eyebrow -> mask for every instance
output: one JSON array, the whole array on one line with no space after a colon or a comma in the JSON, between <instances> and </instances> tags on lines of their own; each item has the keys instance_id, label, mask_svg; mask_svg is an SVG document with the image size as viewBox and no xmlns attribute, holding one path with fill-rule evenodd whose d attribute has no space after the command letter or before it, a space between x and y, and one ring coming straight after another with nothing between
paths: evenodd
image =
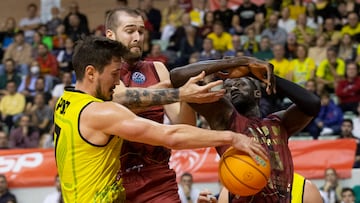
<instances>
[{"instance_id":1,"label":"eyebrow","mask_svg":"<svg viewBox=\"0 0 360 203\"><path fill-rule=\"evenodd\" d=\"M124 29L125 28L131 28L135 27L136 29L137 25L133 24L129 24L131 25L125 25ZM145 26L143 25L138 26L141 28L145 28Z\"/></svg>"}]
</instances>

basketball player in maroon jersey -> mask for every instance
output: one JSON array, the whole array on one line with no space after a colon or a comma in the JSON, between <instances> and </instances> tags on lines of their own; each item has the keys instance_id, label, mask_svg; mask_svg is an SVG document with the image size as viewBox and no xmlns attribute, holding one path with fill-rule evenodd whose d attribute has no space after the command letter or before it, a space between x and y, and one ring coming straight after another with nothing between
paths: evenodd
<instances>
[{"instance_id":1,"label":"basketball player in maroon jersey","mask_svg":"<svg viewBox=\"0 0 360 203\"><path fill-rule=\"evenodd\" d=\"M261 118L259 102L261 97L261 89L260 82L254 78L269 82L269 78L262 78L254 67L261 67L260 63L271 68L272 65L264 61L260 61L250 57L235 58L200 62L177 68L170 72L170 77L174 87L181 86L190 77L204 71L208 74L217 73L230 79L225 79L224 86L226 90L226 96L218 101L207 104L190 104L196 111L205 117L212 129L229 129L233 131L243 133L259 141L268 152L271 163L271 175L268 185L258 193L252 196L241 197L229 194L229 198L232 203L264 203L268 202L275 203L287 203L291 201L291 194L293 175L294 172L292 159L288 144L289 137L304 128L318 112L320 107L320 101L318 97L296 84L282 78L275 76L275 80L276 92L287 96L294 104L285 110L273 113L269 115L265 118ZM218 154L222 155L229 146L217 147ZM267 92L275 91L270 87L268 82ZM220 71L225 71L228 73L218 72ZM244 76L254 76L252 77L242 77Z\"/></svg>"}]
</instances>

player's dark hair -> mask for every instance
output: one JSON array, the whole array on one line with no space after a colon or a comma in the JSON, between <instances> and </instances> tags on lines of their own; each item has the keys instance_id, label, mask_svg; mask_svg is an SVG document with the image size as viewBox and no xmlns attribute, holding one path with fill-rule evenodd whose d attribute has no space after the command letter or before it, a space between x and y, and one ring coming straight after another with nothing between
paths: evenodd
<instances>
[{"instance_id":1,"label":"player's dark hair","mask_svg":"<svg viewBox=\"0 0 360 203\"><path fill-rule=\"evenodd\" d=\"M76 42L76 43L72 60L73 64L73 67L75 71L77 80L81 81L84 77L85 69L88 65L94 66L96 70L102 73L106 65L110 64L112 59L115 58L119 59L129 53L128 49L124 45L119 42L102 37L90 36Z\"/></svg>"}]
</instances>

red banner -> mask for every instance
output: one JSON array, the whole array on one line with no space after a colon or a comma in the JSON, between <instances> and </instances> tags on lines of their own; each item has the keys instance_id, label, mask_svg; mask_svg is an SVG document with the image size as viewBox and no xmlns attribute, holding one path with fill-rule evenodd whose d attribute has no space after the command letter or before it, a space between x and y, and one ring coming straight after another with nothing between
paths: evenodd
<instances>
[{"instance_id":1,"label":"red banner","mask_svg":"<svg viewBox=\"0 0 360 203\"><path fill-rule=\"evenodd\" d=\"M339 140L299 141L290 141L289 145L291 150L296 171L308 178L323 178L325 169L329 167L334 167L342 178L350 178L352 166L354 162L356 144L355 140L347 139ZM56 167L53 149L21 149L16 150L0 150L0 174L6 174L10 187L30 187L53 186L56 173ZM193 174L195 182L214 182L218 181L218 165L219 157L214 148L206 148L194 150L174 150L171 158L170 165L179 176L184 172L189 172Z\"/></svg>"}]
</instances>

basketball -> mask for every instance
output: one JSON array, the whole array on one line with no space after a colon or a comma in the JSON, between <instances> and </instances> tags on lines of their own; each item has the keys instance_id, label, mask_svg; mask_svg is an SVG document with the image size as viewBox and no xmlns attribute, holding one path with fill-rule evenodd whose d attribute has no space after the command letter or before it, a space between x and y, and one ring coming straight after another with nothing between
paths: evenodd
<instances>
[{"instance_id":1,"label":"basketball","mask_svg":"<svg viewBox=\"0 0 360 203\"><path fill-rule=\"evenodd\" d=\"M219 177L222 184L232 193L236 195L244 196L248 196L253 195L257 193L263 189L266 185L270 176L271 168L269 160L265 160L260 157L258 157L260 165L258 164L247 154L232 147L230 147L222 156L219 163Z\"/></svg>"}]
</instances>

